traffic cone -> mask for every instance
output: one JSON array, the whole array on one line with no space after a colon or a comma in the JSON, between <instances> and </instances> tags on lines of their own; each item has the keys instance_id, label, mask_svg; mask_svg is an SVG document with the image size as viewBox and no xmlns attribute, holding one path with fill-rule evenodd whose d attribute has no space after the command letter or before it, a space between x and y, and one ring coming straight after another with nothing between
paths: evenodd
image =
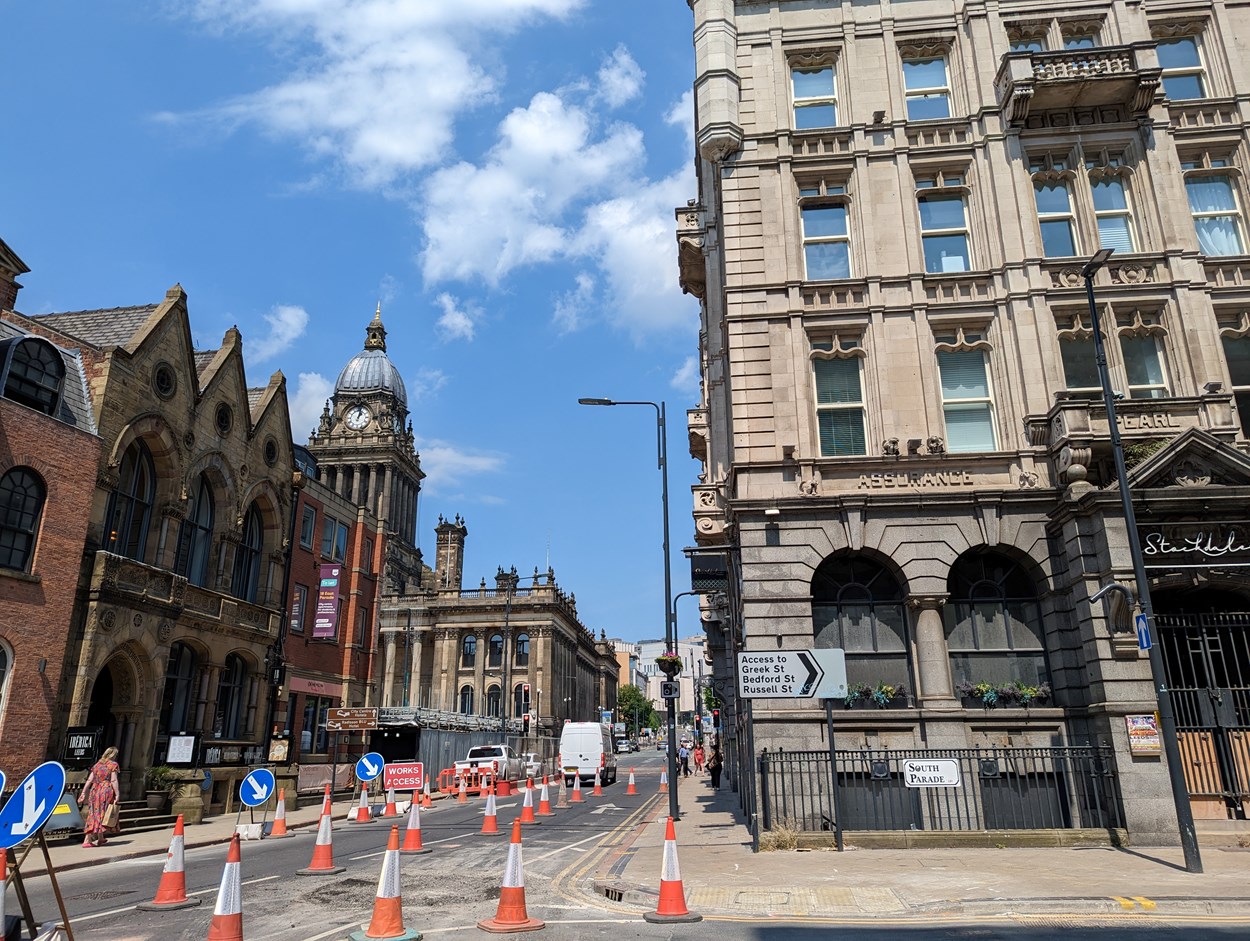
<instances>
[{"instance_id":1,"label":"traffic cone","mask_svg":"<svg viewBox=\"0 0 1250 941\"><path fill-rule=\"evenodd\" d=\"M493 789L487 793L485 810L483 824L479 833L485 835L498 834L496 803Z\"/></svg>"},{"instance_id":2,"label":"traffic cone","mask_svg":"<svg viewBox=\"0 0 1250 941\"><path fill-rule=\"evenodd\" d=\"M662 771L661 773L658 793L663 794L668 793L668 780L666 771Z\"/></svg>"},{"instance_id":3,"label":"traffic cone","mask_svg":"<svg viewBox=\"0 0 1250 941\"><path fill-rule=\"evenodd\" d=\"M602 796L601 776L599 770L596 770L593 790L592 792L592 796Z\"/></svg>"},{"instance_id":4,"label":"traffic cone","mask_svg":"<svg viewBox=\"0 0 1250 941\"><path fill-rule=\"evenodd\" d=\"M674 824L672 817L667 817L658 907L656 911L644 913L644 920L651 923L697 922L702 920L702 916L689 912L686 906L683 887L679 868Z\"/></svg>"},{"instance_id":5,"label":"traffic cone","mask_svg":"<svg viewBox=\"0 0 1250 941\"><path fill-rule=\"evenodd\" d=\"M541 787L539 805L537 813L541 816L549 816L554 815L550 805L547 776L544 774Z\"/></svg>"},{"instance_id":6,"label":"traffic cone","mask_svg":"<svg viewBox=\"0 0 1250 941\"><path fill-rule=\"evenodd\" d=\"M508 855L503 877L500 897L495 918L477 922L479 928L492 933L507 933L537 930L546 926L543 921L528 917L525 900L522 853L521 824L517 819L513 825Z\"/></svg>"},{"instance_id":7,"label":"traffic cone","mask_svg":"<svg viewBox=\"0 0 1250 941\"><path fill-rule=\"evenodd\" d=\"M571 804L572 803L584 802L581 792L580 779L580 774L574 774L572 792L570 799Z\"/></svg>"},{"instance_id":8,"label":"traffic cone","mask_svg":"<svg viewBox=\"0 0 1250 941\"><path fill-rule=\"evenodd\" d=\"M381 815L383 817L395 817L399 815L396 806L395 790L391 788L387 792L387 797L385 805Z\"/></svg>"},{"instance_id":9,"label":"traffic cone","mask_svg":"<svg viewBox=\"0 0 1250 941\"><path fill-rule=\"evenodd\" d=\"M433 804L430 792L430 786L428 780L424 784L421 801L421 805L422 809L433 809Z\"/></svg>"},{"instance_id":10,"label":"traffic cone","mask_svg":"<svg viewBox=\"0 0 1250 941\"><path fill-rule=\"evenodd\" d=\"M284 796L284 788L280 788L276 807L274 820L268 838L281 838L293 836L288 830L286 823L286 810Z\"/></svg>"},{"instance_id":11,"label":"traffic cone","mask_svg":"<svg viewBox=\"0 0 1250 941\"><path fill-rule=\"evenodd\" d=\"M362 784L360 794L358 805L349 817L349 823L367 823L371 821L371 810L368 799L367 788L367 784Z\"/></svg>"},{"instance_id":12,"label":"traffic cone","mask_svg":"<svg viewBox=\"0 0 1250 941\"><path fill-rule=\"evenodd\" d=\"M467 803L467 790L466 777L461 775L457 799L458 803Z\"/></svg>"},{"instance_id":13,"label":"traffic cone","mask_svg":"<svg viewBox=\"0 0 1250 941\"><path fill-rule=\"evenodd\" d=\"M399 857L399 844L398 825L392 825L379 879L371 920L366 930L351 932L348 937L350 941L365 941L369 939L387 939L391 941L420 941L422 934L404 928L403 923L401 891L401 869Z\"/></svg>"},{"instance_id":14,"label":"traffic cone","mask_svg":"<svg viewBox=\"0 0 1250 941\"><path fill-rule=\"evenodd\" d=\"M637 795L638 793L635 783L634 768L631 767L629 775L628 784L626 794L626 796L630 796Z\"/></svg>"},{"instance_id":15,"label":"traffic cone","mask_svg":"<svg viewBox=\"0 0 1250 941\"><path fill-rule=\"evenodd\" d=\"M323 813L320 818L319 826L311 861L309 867L295 872L301 875L328 875L335 874L345 871L345 867L334 865L332 843L332 815L328 813Z\"/></svg>"},{"instance_id":16,"label":"traffic cone","mask_svg":"<svg viewBox=\"0 0 1250 941\"><path fill-rule=\"evenodd\" d=\"M418 802L414 800L411 804L403 842L400 852L404 855L429 854L430 850L422 846L420 815Z\"/></svg>"},{"instance_id":17,"label":"traffic cone","mask_svg":"<svg viewBox=\"0 0 1250 941\"><path fill-rule=\"evenodd\" d=\"M558 809L563 809L569 807L569 802L568 789L565 785L564 775L560 774L557 784L559 791L557 806Z\"/></svg>"},{"instance_id":18,"label":"traffic cone","mask_svg":"<svg viewBox=\"0 0 1250 941\"><path fill-rule=\"evenodd\" d=\"M226 863L224 867L213 917L207 937L207 941L243 941L240 869L241 856L239 835L235 834L231 841Z\"/></svg>"},{"instance_id":19,"label":"traffic cone","mask_svg":"<svg viewBox=\"0 0 1250 941\"><path fill-rule=\"evenodd\" d=\"M180 813L176 820L167 858L155 896L152 901L139 903L136 907L146 911L173 910L196 906L203 901L199 898L188 898L186 892L184 854L184 818ZM0 925L3 925L3 912L0 912Z\"/></svg>"},{"instance_id":20,"label":"traffic cone","mask_svg":"<svg viewBox=\"0 0 1250 941\"><path fill-rule=\"evenodd\" d=\"M323 801L322 815L332 815L332 795L331 784L326 784Z\"/></svg>"},{"instance_id":21,"label":"traffic cone","mask_svg":"<svg viewBox=\"0 0 1250 941\"><path fill-rule=\"evenodd\" d=\"M527 784L523 801L521 815L519 819L522 824L537 824L542 823L537 820L534 813L533 796L533 783L532 778L527 780Z\"/></svg>"}]
</instances>

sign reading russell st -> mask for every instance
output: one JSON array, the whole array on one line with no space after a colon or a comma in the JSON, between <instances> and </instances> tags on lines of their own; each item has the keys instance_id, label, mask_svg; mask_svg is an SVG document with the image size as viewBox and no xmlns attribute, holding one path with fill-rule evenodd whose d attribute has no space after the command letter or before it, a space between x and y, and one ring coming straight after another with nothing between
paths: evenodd
<instances>
[{"instance_id":1,"label":"sign reading russell st","mask_svg":"<svg viewBox=\"0 0 1250 941\"><path fill-rule=\"evenodd\" d=\"M846 676L844 651L840 649L803 650L747 651L738 654L738 666L740 695L745 698L814 698L827 699L846 698Z\"/></svg>"}]
</instances>

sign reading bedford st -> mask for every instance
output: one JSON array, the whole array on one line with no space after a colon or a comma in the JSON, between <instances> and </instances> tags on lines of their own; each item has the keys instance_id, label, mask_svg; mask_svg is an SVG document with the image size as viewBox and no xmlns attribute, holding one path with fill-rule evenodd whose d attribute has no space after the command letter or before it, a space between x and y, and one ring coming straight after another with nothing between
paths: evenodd
<instances>
[{"instance_id":1,"label":"sign reading bedford st","mask_svg":"<svg viewBox=\"0 0 1250 941\"><path fill-rule=\"evenodd\" d=\"M957 759L926 759L922 760L906 760L901 763L905 785L910 788L941 787L959 787L961 782L959 763Z\"/></svg>"},{"instance_id":2,"label":"sign reading bedford st","mask_svg":"<svg viewBox=\"0 0 1250 941\"><path fill-rule=\"evenodd\" d=\"M843 649L748 651L738 653L739 693L744 698L815 698L828 699L845 698L847 691L845 656Z\"/></svg>"}]
</instances>

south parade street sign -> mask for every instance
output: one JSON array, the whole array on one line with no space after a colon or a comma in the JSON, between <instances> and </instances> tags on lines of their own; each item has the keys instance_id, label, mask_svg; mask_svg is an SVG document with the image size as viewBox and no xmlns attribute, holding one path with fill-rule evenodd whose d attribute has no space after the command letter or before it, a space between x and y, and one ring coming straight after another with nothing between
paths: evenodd
<instances>
[{"instance_id":1,"label":"south parade street sign","mask_svg":"<svg viewBox=\"0 0 1250 941\"><path fill-rule=\"evenodd\" d=\"M741 697L751 699L774 698L798 698L841 699L847 696L845 657L843 649L752 651L740 652L738 656L739 688Z\"/></svg>"}]
</instances>

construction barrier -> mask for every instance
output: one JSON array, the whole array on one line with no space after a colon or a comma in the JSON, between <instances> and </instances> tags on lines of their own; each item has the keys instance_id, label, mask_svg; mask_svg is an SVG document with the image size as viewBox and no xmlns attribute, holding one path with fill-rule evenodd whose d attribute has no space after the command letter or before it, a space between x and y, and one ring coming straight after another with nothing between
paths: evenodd
<instances>
[{"instance_id":1,"label":"construction barrier","mask_svg":"<svg viewBox=\"0 0 1250 941\"><path fill-rule=\"evenodd\" d=\"M671 816L667 820L663 856L658 907L656 911L644 913L644 920L651 923L697 922L702 920L702 916L689 912L686 905L678 861L674 823Z\"/></svg>"},{"instance_id":2,"label":"construction barrier","mask_svg":"<svg viewBox=\"0 0 1250 941\"><path fill-rule=\"evenodd\" d=\"M184 818L180 813L176 820L168 853L156 894L152 901L139 903L136 908L148 911L173 910L197 906L203 901L199 898L188 898L186 891L184 854L185 845L184 836ZM0 924L4 924L1 917Z\"/></svg>"},{"instance_id":3,"label":"construction barrier","mask_svg":"<svg viewBox=\"0 0 1250 941\"><path fill-rule=\"evenodd\" d=\"M371 920L366 930L349 933L349 941L365 941L369 939L387 939L391 941L421 941L421 933L404 929L402 908L398 826L392 825L380 875Z\"/></svg>"},{"instance_id":4,"label":"construction barrier","mask_svg":"<svg viewBox=\"0 0 1250 941\"><path fill-rule=\"evenodd\" d=\"M477 922L478 927L490 933L507 933L537 930L546 926L543 921L529 917L526 909L522 854L521 823L517 819L513 825L508 855L504 872L496 917Z\"/></svg>"}]
</instances>

